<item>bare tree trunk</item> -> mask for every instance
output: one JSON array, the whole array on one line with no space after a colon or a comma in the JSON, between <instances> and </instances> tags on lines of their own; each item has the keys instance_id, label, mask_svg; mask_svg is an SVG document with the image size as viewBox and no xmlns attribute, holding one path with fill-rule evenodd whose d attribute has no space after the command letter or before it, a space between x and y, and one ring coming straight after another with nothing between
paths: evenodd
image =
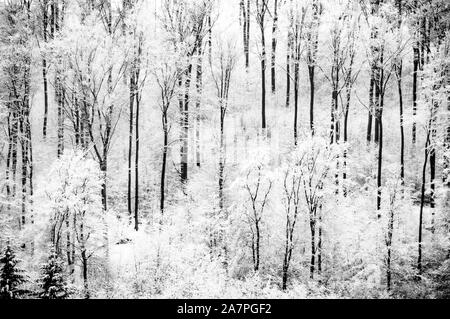
<instances>
[{"instance_id":1,"label":"bare tree trunk","mask_svg":"<svg viewBox=\"0 0 450 319\"><path fill-rule=\"evenodd\" d=\"M371 68L370 82L369 91L369 109L368 116L367 133L366 138L368 144L372 141L372 126L373 118L374 104L373 100L374 92L374 85L375 81L374 77L375 71L373 65Z\"/></svg>"},{"instance_id":2,"label":"bare tree trunk","mask_svg":"<svg viewBox=\"0 0 450 319\"><path fill-rule=\"evenodd\" d=\"M245 32L246 36L246 45L244 51L245 49L245 65L248 72L249 66L249 61L250 41L250 6L251 0L247 0L247 4L246 21L246 28Z\"/></svg>"},{"instance_id":3,"label":"bare tree trunk","mask_svg":"<svg viewBox=\"0 0 450 319\"><path fill-rule=\"evenodd\" d=\"M164 214L165 196L165 184L167 160L168 137L168 128L167 115L166 111L164 111L162 116L163 126L164 135L163 148L162 163L160 187L160 203L161 219L161 223Z\"/></svg>"},{"instance_id":4,"label":"bare tree trunk","mask_svg":"<svg viewBox=\"0 0 450 319\"><path fill-rule=\"evenodd\" d=\"M266 49L264 27L264 23L260 24L261 32L261 44L262 48L261 61L261 108L262 122L262 126L263 132L266 128Z\"/></svg>"},{"instance_id":5,"label":"bare tree trunk","mask_svg":"<svg viewBox=\"0 0 450 319\"><path fill-rule=\"evenodd\" d=\"M132 69L130 77L130 89L129 112L129 136L128 159L128 177L127 196L128 212L131 217L132 213L132 193L131 189L132 179L132 156L133 132L134 110L134 104L136 88L135 81L135 73Z\"/></svg>"},{"instance_id":6,"label":"bare tree trunk","mask_svg":"<svg viewBox=\"0 0 450 319\"><path fill-rule=\"evenodd\" d=\"M429 152L430 162L430 200L431 218L432 216L431 223L431 231L434 235L435 229L435 194L436 184L435 180L436 176L436 150L434 144L436 140L436 133L437 135L436 127L435 118L433 118L431 131L430 148ZM433 106L436 108L438 105Z\"/></svg>"},{"instance_id":7,"label":"bare tree trunk","mask_svg":"<svg viewBox=\"0 0 450 319\"><path fill-rule=\"evenodd\" d=\"M400 171L401 185L404 186L405 182L405 163L404 159L405 153L405 149L404 126L403 104L402 85L402 63L400 60L397 73L397 82L399 98L400 125L400 139L401 137L400 144Z\"/></svg>"},{"instance_id":8,"label":"bare tree trunk","mask_svg":"<svg viewBox=\"0 0 450 319\"><path fill-rule=\"evenodd\" d=\"M312 4L313 16L313 20L310 27L308 34L308 39L309 43L307 55L308 69L309 78L310 84L310 111L309 109L310 117L310 129L313 137L315 132L314 123L314 108L315 88L315 84L314 80L316 60L317 59L318 41L318 36L320 20L320 16L321 12L320 5L316 0L314 0Z\"/></svg>"},{"instance_id":9,"label":"bare tree trunk","mask_svg":"<svg viewBox=\"0 0 450 319\"><path fill-rule=\"evenodd\" d=\"M382 180L383 142L383 118L382 120L384 104L385 84L385 77L383 68L378 69L376 90L378 96L376 104L376 126L377 130L376 136L378 144L378 156L377 163L378 161L377 176L377 204L378 218L382 217L381 216L381 203L382 195L381 184ZM380 63L383 64L384 62L384 46L381 46L381 52Z\"/></svg>"},{"instance_id":10,"label":"bare tree trunk","mask_svg":"<svg viewBox=\"0 0 450 319\"><path fill-rule=\"evenodd\" d=\"M444 151L450 152L450 94L447 97L447 124L445 128L444 145ZM450 188L450 155L444 157L444 161L443 166L445 172L447 172L443 174L443 178L444 186L445 184L449 190ZM450 87L450 64L448 63L446 64L444 73L445 79L444 79L446 87Z\"/></svg>"},{"instance_id":11,"label":"bare tree trunk","mask_svg":"<svg viewBox=\"0 0 450 319\"><path fill-rule=\"evenodd\" d=\"M201 46L199 46L198 51L198 60L196 74L196 88L197 92L196 107L196 163L197 167L201 167L200 148L200 131L201 117L200 113L201 99L203 82L202 79L202 60L203 55Z\"/></svg>"},{"instance_id":12,"label":"bare tree trunk","mask_svg":"<svg viewBox=\"0 0 450 319\"><path fill-rule=\"evenodd\" d=\"M346 99L344 113L344 129L343 135L345 147L344 146L343 157L343 193L346 197L348 192L346 183L347 175L347 158L348 148L347 144L348 140L348 121L350 105L351 97L351 92L354 81L352 77L353 66L355 53L354 48L354 43L352 43L352 46L349 67L347 75L346 86L345 85Z\"/></svg>"},{"instance_id":13,"label":"bare tree trunk","mask_svg":"<svg viewBox=\"0 0 450 319\"><path fill-rule=\"evenodd\" d=\"M422 233L423 215L423 211L425 203L425 199L426 177L426 170L428 161L430 144L430 129L429 127L427 134L425 146L424 156L424 160L422 172L422 177L421 196L420 205L419 222L418 245L418 254L417 267L420 276L422 273ZM431 125L431 120L428 124Z\"/></svg>"},{"instance_id":14,"label":"bare tree trunk","mask_svg":"<svg viewBox=\"0 0 450 319\"><path fill-rule=\"evenodd\" d=\"M63 87L62 88L61 70L57 69L56 73L55 84L55 93L57 101L58 107L57 105L58 123L58 142L57 151L58 159L63 154L64 148L64 103L65 95ZM58 69L62 66L57 66Z\"/></svg>"},{"instance_id":15,"label":"bare tree trunk","mask_svg":"<svg viewBox=\"0 0 450 319\"><path fill-rule=\"evenodd\" d=\"M90 297L88 279L88 258L86 252L84 230L83 220L81 221L80 230L80 236L81 252L82 270L82 274L84 286L84 291L85 299L89 299Z\"/></svg>"},{"instance_id":16,"label":"bare tree trunk","mask_svg":"<svg viewBox=\"0 0 450 319\"><path fill-rule=\"evenodd\" d=\"M192 68L192 64L189 64L188 68L186 72L184 97L182 115L182 136L181 159L181 181L184 185L187 181L188 177L188 147L189 139L188 141L189 135L189 91L191 79Z\"/></svg>"},{"instance_id":17,"label":"bare tree trunk","mask_svg":"<svg viewBox=\"0 0 450 319\"><path fill-rule=\"evenodd\" d=\"M290 17L290 23L287 38L287 44L286 65L286 105L287 109L290 105L291 84L291 65L292 45L293 45L292 40L292 33L291 29L293 25L292 17Z\"/></svg>"},{"instance_id":18,"label":"bare tree trunk","mask_svg":"<svg viewBox=\"0 0 450 319\"><path fill-rule=\"evenodd\" d=\"M400 153L400 175L402 190L403 194L403 189L405 182L405 164L404 160L405 150L404 125L403 105L402 82L402 68L403 64L402 59L399 55L396 67L396 72L398 92L399 97L400 127L400 148L401 146ZM398 28L399 36L398 49L400 52L401 44L401 36L402 14L402 0L396 0L398 9Z\"/></svg>"},{"instance_id":19,"label":"bare tree trunk","mask_svg":"<svg viewBox=\"0 0 450 319\"><path fill-rule=\"evenodd\" d=\"M44 107L43 130L43 136L45 140L47 133L48 110L48 93L47 70L47 61L45 55L42 60L43 83L44 91ZM48 0L44 0L42 4L43 22L43 40L46 44L48 40L47 31L49 21L48 20Z\"/></svg>"},{"instance_id":20,"label":"bare tree trunk","mask_svg":"<svg viewBox=\"0 0 450 319\"><path fill-rule=\"evenodd\" d=\"M378 117L379 136L378 151L378 157L377 162L378 160L377 177L377 204L378 218L382 217L381 216L381 192L381 186L382 166L383 144L383 130L382 113L382 109L378 112L380 113Z\"/></svg>"},{"instance_id":21,"label":"bare tree trunk","mask_svg":"<svg viewBox=\"0 0 450 319\"><path fill-rule=\"evenodd\" d=\"M297 145L298 133L297 131L298 127L298 123L297 125L298 119L298 103L299 87L298 89L299 83L299 62L296 60L294 63L294 144Z\"/></svg>"},{"instance_id":22,"label":"bare tree trunk","mask_svg":"<svg viewBox=\"0 0 450 319\"><path fill-rule=\"evenodd\" d=\"M320 205L319 209L318 224L319 222L318 229L318 237L317 252L318 256L317 261L317 271L319 275L321 274L322 270L322 227L322 208Z\"/></svg>"},{"instance_id":23,"label":"bare tree trunk","mask_svg":"<svg viewBox=\"0 0 450 319\"><path fill-rule=\"evenodd\" d=\"M415 145L416 141L416 135L417 133L415 116L417 115L417 85L418 87L417 80L418 75L419 59L419 44L417 40L414 44L413 49L413 82L412 95L413 107L412 111L413 115L412 132L412 140L413 146Z\"/></svg>"},{"instance_id":24,"label":"bare tree trunk","mask_svg":"<svg viewBox=\"0 0 450 319\"><path fill-rule=\"evenodd\" d=\"M272 31L272 42L271 63L271 85L272 93L275 93L276 89L276 71L275 67L276 61L276 55L277 39L278 17L278 0L274 0L273 22Z\"/></svg>"},{"instance_id":25,"label":"bare tree trunk","mask_svg":"<svg viewBox=\"0 0 450 319\"><path fill-rule=\"evenodd\" d=\"M391 263L392 245L392 241L394 225L394 209L395 208L391 207L389 213L388 229L386 241L387 249L387 257L386 264L387 262L386 272L387 290L390 291L391 289Z\"/></svg>"},{"instance_id":26,"label":"bare tree trunk","mask_svg":"<svg viewBox=\"0 0 450 319\"><path fill-rule=\"evenodd\" d=\"M255 251L254 270L255 272L259 271L260 261L260 238L261 234L260 228L259 221L256 221L255 224L256 237L255 244Z\"/></svg>"},{"instance_id":27,"label":"bare tree trunk","mask_svg":"<svg viewBox=\"0 0 450 319\"><path fill-rule=\"evenodd\" d=\"M219 162L218 181L218 185L219 205L220 219L225 220L226 222L227 218L226 213L224 207L224 185L225 181L224 179L225 157L224 130L224 118L225 114L223 112L222 105L223 101L221 101L221 118L220 129ZM219 229L219 242L223 249L222 263L223 263L226 270L228 266L227 255L227 247L225 237L225 233L224 229Z\"/></svg>"},{"instance_id":28,"label":"bare tree trunk","mask_svg":"<svg viewBox=\"0 0 450 319\"><path fill-rule=\"evenodd\" d=\"M102 174L102 191L101 189L102 204L104 212L108 211L107 210L107 181L106 183L107 177L107 154L104 154L103 158L100 161L100 170Z\"/></svg>"},{"instance_id":29,"label":"bare tree trunk","mask_svg":"<svg viewBox=\"0 0 450 319\"><path fill-rule=\"evenodd\" d=\"M136 121L135 126L136 124L135 145L135 203L134 212L135 230L138 231L139 227L139 142L140 144L139 135L139 126L140 104L140 96L139 92L136 92ZM136 84L138 84L139 78L139 69L136 73Z\"/></svg>"},{"instance_id":30,"label":"bare tree trunk","mask_svg":"<svg viewBox=\"0 0 450 319\"><path fill-rule=\"evenodd\" d=\"M315 238L316 226L316 222L315 217L310 217L310 221L311 241L311 249L310 268L310 278L312 279L314 278L315 264L316 249Z\"/></svg>"},{"instance_id":31,"label":"bare tree trunk","mask_svg":"<svg viewBox=\"0 0 450 319\"><path fill-rule=\"evenodd\" d=\"M314 65L309 65L308 67L309 78L310 84L310 126L311 134L314 135L314 93L315 89L314 84Z\"/></svg>"}]
</instances>

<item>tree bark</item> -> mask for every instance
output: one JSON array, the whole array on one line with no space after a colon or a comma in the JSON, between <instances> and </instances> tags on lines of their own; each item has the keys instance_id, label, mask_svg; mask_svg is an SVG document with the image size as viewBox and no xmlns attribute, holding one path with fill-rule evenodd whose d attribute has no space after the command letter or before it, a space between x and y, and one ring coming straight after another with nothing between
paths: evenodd
<instances>
[{"instance_id":1,"label":"tree bark","mask_svg":"<svg viewBox=\"0 0 450 319\"><path fill-rule=\"evenodd\" d=\"M415 118L417 114L417 88L418 84L417 78L418 78L419 56L419 44L417 40L414 44L413 49L413 77L412 98L413 106L412 111L413 115L412 132L412 140L413 146L415 146L416 140L416 130L417 132L416 125L416 120Z\"/></svg>"},{"instance_id":2,"label":"tree bark","mask_svg":"<svg viewBox=\"0 0 450 319\"><path fill-rule=\"evenodd\" d=\"M315 69L314 65L309 65L311 66L308 66L309 79L310 83L310 108L309 112L310 118L310 127L311 133L314 137L314 93L315 89L314 84L314 69Z\"/></svg>"},{"instance_id":3,"label":"tree bark","mask_svg":"<svg viewBox=\"0 0 450 319\"><path fill-rule=\"evenodd\" d=\"M291 65L292 45L292 32L291 27L292 29L293 25L292 17L289 17L290 21L288 33L287 38L287 44L286 65L286 107L287 109L290 105L291 84Z\"/></svg>"},{"instance_id":4,"label":"tree bark","mask_svg":"<svg viewBox=\"0 0 450 319\"><path fill-rule=\"evenodd\" d=\"M272 42L271 63L271 89L273 94L275 93L276 89L276 71L275 67L276 63L276 57L277 39L278 17L278 0L274 0L273 22L272 31Z\"/></svg>"},{"instance_id":5,"label":"tree bark","mask_svg":"<svg viewBox=\"0 0 450 319\"><path fill-rule=\"evenodd\" d=\"M139 229L139 148L140 144L139 127L140 103L140 95L137 91L135 95L136 97L136 121L135 126L136 124L135 145L135 200L134 205L135 203L134 212L135 230L138 231ZM139 76L139 69L136 72L136 84L138 84Z\"/></svg>"},{"instance_id":6,"label":"tree bark","mask_svg":"<svg viewBox=\"0 0 450 319\"><path fill-rule=\"evenodd\" d=\"M310 278L312 279L314 278L315 266L316 247L315 240L316 223L315 218L310 220L311 241L311 249L310 268Z\"/></svg>"},{"instance_id":7,"label":"tree bark","mask_svg":"<svg viewBox=\"0 0 450 319\"><path fill-rule=\"evenodd\" d=\"M417 267L420 276L422 273L422 233L423 215L423 211L425 203L425 199L426 177L426 172L429 154L430 140L430 130L428 129L425 146L424 157L424 161L422 171L421 199L420 202L419 222L418 245L418 252ZM431 125L431 120L428 124Z\"/></svg>"},{"instance_id":8,"label":"tree bark","mask_svg":"<svg viewBox=\"0 0 450 319\"><path fill-rule=\"evenodd\" d=\"M202 66L203 54L201 46L199 46L198 51L198 55L197 59L198 59L196 74L196 88L197 92L196 107L196 163L197 167L201 167L200 148L200 131L201 117L200 113L201 99L203 82L202 79Z\"/></svg>"},{"instance_id":9,"label":"tree bark","mask_svg":"<svg viewBox=\"0 0 450 319\"><path fill-rule=\"evenodd\" d=\"M372 124L373 120L374 104L373 100L374 90L374 84L375 82L374 77L375 71L372 65L371 70L370 80L369 93L369 106L368 119L367 130L366 139L369 144L372 140Z\"/></svg>"},{"instance_id":10,"label":"tree bark","mask_svg":"<svg viewBox=\"0 0 450 319\"><path fill-rule=\"evenodd\" d=\"M182 136L181 159L181 181L183 185L187 182L188 176L188 157L189 135L189 91L191 79L192 68L192 64L189 64L188 68L186 72L184 97L182 115Z\"/></svg>"},{"instance_id":11,"label":"tree bark","mask_svg":"<svg viewBox=\"0 0 450 319\"><path fill-rule=\"evenodd\" d=\"M129 136L128 159L128 179L127 194L127 198L128 212L131 217L132 213L132 192L131 188L132 180L132 160L133 138L133 133L134 111L134 104L136 88L135 85L135 75L133 69L130 76L130 89L129 112Z\"/></svg>"},{"instance_id":12,"label":"tree bark","mask_svg":"<svg viewBox=\"0 0 450 319\"><path fill-rule=\"evenodd\" d=\"M163 113L162 118L164 135L163 146L162 163L160 187L160 206L161 218L161 222L162 224L162 219L164 215L165 199L165 184L167 160L168 137L168 130L167 111L163 111ZM165 110L167 110L168 109L164 105L163 108L166 108Z\"/></svg>"},{"instance_id":13,"label":"tree bark","mask_svg":"<svg viewBox=\"0 0 450 319\"><path fill-rule=\"evenodd\" d=\"M261 44L262 48L261 61L261 108L262 122L262 126L263 132L266 128L266 50L264 26L264 25L263 21L260 25L261 33Z\"/></svg>"},{"instance_id":14,"label":"tree bark","mask_svg":"<svg viewBox=\"0 0 450 319\"><path fill-rule=\"evenodd\" d=\"M47 61L45 55L42 60L43 83L44 93L44 107L43 130L43 136L45 140L47 133L48 111L48 93L47 70ZM47 12L48 8L48 5L47 0L43 1L43 37L44 43L47 43L47 36L48 16Z\"/></svg>"}]
</instances>

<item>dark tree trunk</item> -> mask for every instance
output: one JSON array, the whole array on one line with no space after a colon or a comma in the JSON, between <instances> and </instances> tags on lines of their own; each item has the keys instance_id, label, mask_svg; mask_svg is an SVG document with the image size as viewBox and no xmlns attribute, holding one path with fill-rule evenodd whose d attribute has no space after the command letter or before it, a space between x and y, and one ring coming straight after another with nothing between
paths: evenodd
<instances>
[{"instance_id":1,"label":"dark tree trunk","mask_svg":"<svg viewBox=\"0 0 450 319\"><path fill-rule=\"evenodd\" d=\"M314 110L315 88L315 84L314 80L316 61L317 57L318 43L318 36L320 20L320 16L321 12L320 5L317 0L314 0L312 4L313 16L313 20L308 33L308 38L309 44L307 52L308 70L310 86L310 104L309 108L310 118L310 126L311 134L313 137L315 132L314 123Z\"/></svg>"},{"instance_id":2,"label":"dark tree trunk","mask_svg":"<svg viewBox=\"0 0 450 319\"><path fill-rule=\"evenodd\" d=\"M450 95L448 95L447 98L447 124L445 128L444 147L444 151L448 151L450 155ZM443 178L444 186L445 184L449 190L450 188L450 156L445 156L443 166L445 172L447 172L443 174ZM448 63L445 70L445 76L446 86L450 88L450 66Z\"/></svg>"},{"instance_id":3,"label":"dark tree trunk","mask_svg":"<svg viewBox=\"0 0 450 319\"><path fill-rule=\"evenodd\" d=\"M247 4L246 23L246 31L245 29L246 37L246 45L244 51L245 49L245 63L247 71L248 71L249 67L249 61L250 41L250 6L251 0L247 0Z\"/></svg>"},{"instance_id":4,"label":"dark tree trunk","mask_svg":"<svg viewBox=\"0 0 450 319\"><path fill-rule=\"evenodd\" d=\"M259 221L255 221L255 227L256 239L254 240L253 247L254 270L255 272L259 271L260 263L260 235L261 237L260 230L260 226Z\"/></svg>"},{"instance_id":5,"label":"dark tree trunk","mask_svg":"<svg viewBox=\"0 0 450 319\"><path fill-rule=\"evenodd\" d=\"M245 3L245 0L241 0L240 5L240 9L242 16L242 26L243 44L245 61L245 65L247 72L249 68L249 46L250 24L250 0L247 0L247 3Z\"/></svg>"},{"instance_id":6,"label":"dark tree trunk","mask_svg":"<svg viewBox=\"0 0 450 319\"><path fill-rule=\"evenodd\" d=\"M57 151L58 159L63 154L64 150L64 104L65 94L62 85L61 72L63 72L59 69L56 71L55 86L55 93L57 101L58 107L57 105L58 125L58 140ZM59 68L61 66L56 66Z\"/></svg>"},{"instance_id":7,"label":"dark tree trunk","mask_svg":"<svg viewBox=\"0 0 450 319\"><path fill-rule=\"evenodd\" d=\"M102 191L101 189L102 204L104 212L108 211L107 210L107 156L105 153L104 156L101 160L100 163L100 170L102 174Z\"/></svg>"},{"instance_id":8,"label":"dark tree trunk","mask_svg":"<svg viewBox=\"0 0 450 319\"><path fill-rule=\"evenodd\" d=\"M298 123L298 108L299 82L299 63L296 58L296 61L294 61L294 129L294 144L297 145L298 134L297 130L298 126L297 121Z\"/></svg>"},{"instance_id":9,"label":"dark tree trunk","mask_svg":"<svg viewBox=\"0 0 450 319\"><path fill-rule=\"evenodd\" d=\"M131 217L132 213L132 193L131 189L132 179L132 163L133 133L134 111L134 104L136 88L135 81L135 73L132 69L130 77L130 89L129 112L129 136L128 159L128 177L127 196L128 212Z\"/></svg>"},{"instance_id":10,"label":"dark tree trunk","mask_svg":"<svg viewBox=\"0 0 450 319\"><path fill-rule=\"evenodd\" d=\"M415 116L417 115L417 84L419 61L419 44L417 41L414 45L413 50L413 82L412 95L413 107L412 111L413 115L412 132L412 140L413 146L415 145L416 141L416 135L417 133Z\"/></svg>"},{"instance_id":11,"label":"dark tree trunk","mask_svg":"<svg viewBox=\"0 0 450 319\"><path fill-rule=\"evenodd\" d=\"M137 91L135 95L136 97L136 120L135 149L135 200L134 205L135 203L134 212L135 230L138 231L139 227L139 142L140 144L139 135L139 126L140 104L140 95ZM137 71L136 80L136 84L138 83L139 71Z\"/></svg>"},{"instance_id":12,"label":"dark tree trunk","mask_svg":"<svg viewBox=\"0 0 450 319\"><path fill-rule=\"evenodd\" d=\"M404 159L405 155L405 149L404 126L403 104L402 83L402 62L399 63L397 75L397 80L399 99L400 124L400 171L401 185L404 186L405 182L405 163Z\"/></svg>"},{"instance_id":13,"label":"dark tree trunk","mask_svg":"<svg viewBox=\"0 0 450 319\"><path fill-rule=\"evenodd\" d=\"M354 51L352 51L350 59L350 63L348 72L347 76L346 89L346 99L344 113L344 124L343 135L345 147L343 153L343 179L344 183L343 188L343 193L346 197L348 192L346 183L347 175L347 158L348 148L347 144L348 140L348 121L350 105L351 97L351 92L353 84L352 72L354 59Z\"/></svg>"},{"instance_id":14,"label":"dark tree trunk","mask_svg":"<svg viewBox=\"0 0 450 319\"><path fill-rule=\"evenodd\" d=\"M186 72L184 97L182 115L182 136L181 159L181 181L184 185L187 181L188 177L188 163L189 129L189 91L191 79L192 68L192 64L190 64Z\"/></svg>"},{"instance_id":15,"label":"dark tree trunk","mask_svg":"<svg viewBox=\"0 0 450 319\"><path fill-rule=\"evenodd\" d=\"M316 247L315 242L315 241L316 221L313 219L311 220L310 220L311 240L311 249L310 268L310 278L312 279L314 278L315 264Z\"/></svg>"},{"instance_id":16,"label":"dark tree trunk","mask_svg":"<svg viewBox=\"0 0 450 319\"><path fill-rule=\"evenodd\" d=\"M85 243L84 224L83 226L84 220L81 220L80 231L81 256L82 266L82 274L84 286L84 289L85 299L89 299L90 297L88 281L88 259L86 250Z\"/></svg>"},{"instance_id":17,"label":"dark tree trunk","mask_svg":"<svg viewBox=\"0 0 450 319\"><path fill-rule=\"evenodd\" d=\"M285 247L283 263L282 270L282 289L285 290L287 289L288 273L292 254L293 246L293 235L294 227L290 222L289 218L287 218L286 222L285 243Z\"/></svg>"},{"instance_id":18,"label":"dark tree trunk","mask_svg":"<svg viewBox=\"0 0 450 319\"><path fill-rule=\"evenodd\" d=\"M314 135L314 93L315 89L314 84L314 73L315 69L314 65L309 65L308 68L309 77L310 85L310 126L311 134Z\"/></svg>"},{"instance_id":19,"label":"dark tree trunk","mask_svg":"<svg viewBox=\"0 0 450 319\"><path fill-rule=\"evenodd\" d=\"M373 104L373 95L374 87L373 70L372 68L371 75L369 91L369 107L368 118L367 131L366 138L368 144L372 141L372 134L373 110L374 109Z\"/></svg>"},{"instance_id":20,"label":"dark tree trunk","mask_svg":"<svg viewBox=\"0 0 450 319\"><path fill-rule=\"evenodd\" d=\"M432 101L433 105L433 117L431 123L431 132L429 152L430 168L430 205L432 218L431 221L431 231L434 235L435 229L435 198L436 184L435 180L436 176L436 150L435 146L437 132L436 125L436 117L435 113L440 104L436 101Z\"/></svg>"},{"instance_id":21,"label":"dark tree trunk","mask_svg":"<svg viewBox=\"0 0 450 319\"><path fill-rule=\"evenodd\" d=\"M319 211L319 215L318 220L319 224L318 231L318 239L317 252L318 256L317 261L317 271L319 275L321 274L322 270L322 214L322 209L320 206Z\"/></svg>"},{"instance_id":22,"label":"dark tree trunk","mask_svg":"<svg viewBox=\"0 0 450 319\"><path fill-rule=\"evenodd\" d=\"M271 63L271 87L272 93L275 93L276 89L276 71L275 67L276 61L276 55L277 39L278 17L278 0L274 0L273 22L272 31L272 42Z\"/></svg>"},{"instance_id":23,"label":"dark tree trunk","mask_svg":"<svg viewBox=\"0 0 450 319\"><path fill-rule=\"evenodd\" d=\"M263 132L266 128L266 46L265 41L264 24L262 23L260 24L261 32L261 44L262 48L261 61L261 108L262 122L262 126Z\"/></svg>"},{"instance_id":24,"label":"dark tree trunk","mask_svg":"<svg viewBox=\"0 0 450 319\"><path fill-rule=\"evenodd\" d=\"M399 105L400 127L400 177L401 181L402 193L403 195L405 180L405 164L404 160L405 150L404 125L403 105L402 82L402 76L403 62L400 53L402 42L401 32L402 20L402 0L396 0L396 4L398 11L398 47L398 55L396 63L395 72L397 80L398 93L399 97Z\"/></svg>"},{"instance_id":25,"label":"dark tree trunk","mask_svg":"<svg viewBox=\"0 0 450 319\"><path fill-rule=\"evenodd\" d=\"M288 33L287 45L286 64L286 107L288 108L290 105L291 83L291 65L292 45L292 33L291 29L292 25L292 18L289 19L291 19Z\"/></svg>"},{"instance_id":26,"label":"dark tree trunk","mask_svg":"<svg viewBox=\"0 0 450 319\"><path fill-rule=\"evenodd\" d=\"M311 134L314 135L314 65L310 65L309 67L308 65L309 81L310 92L309 99L309 127L311 130Z\"/></svg>"},{"instance_id":27,"label":"dark tree trunk","mask_svg":"<svg viewBox=\"0 0 450 319\"><path fill-rule=\"evenodd\" d=\"M378 121L379 133L378 154L378 160L377 158L378 163L377 174L377 204L378 218L382 217L381 216L381 211L380 213L381 207L381 186L382 170L382 166L383 144L383 127L382 116L382 112L380 109L379 114L379 116L376 116L380 119Z\"/></svg>"},{"instance_id":28,"label":"dark tree trunk","mask_svg":"<svg viewBox=\"0 0 450 319\"><path fill-rule=\"evenodd\" d=\"M197 167L201 167L200 148L200 129L201 117L200 113L201 99L203 82L202 79L202 60L203 55L202 50L200 45L198 51L198 60L196 74L196 88L197 92L196 107L196 163Z\"/></svg>"},{"instance_id":29,"label":"dark tree trunk","mask_svg":"<svg viewBox=\"0 0 450 319\"><path fill-rule=\"evenodd\" d=\"M43 129L43 137L46 138L47 134L48 111L48 93L47 74L47 63L46 58L43 58L42 64L43 68L43 83L44 89L44 110Z\"/></svg>"},{"instance_id":30,"label":"dark tree trunk","mask_svg":"<svg viewBox=\"0 0 450 319\"><path fill-rule=\"evenodd\" d=\"M422 172L421 198L420 203L419 223L418 244L418 254L417 267L420 276L422 273L422 233L423 215L423 211L425 203L425 199L426 177L426 170L428 161L430 144L430 132L429 127L427 134L425 146L424 156L424 160ZM428 124L431 125L431 120Z\"/></svg>"},{"instance_id":31,"label":"dark tree trunk","mask_svg":"<svg viewBox=\"0 0 450 319\"><path fill-rule=\"evenodd\" d=\"M377 131L376 135L378 144L378 156L377 163L378 161L377 177L377 204L378 218L382 217L381 216L381 200L382 195L381 184L382 180L383 142L383 118L382 120L384 105L385 83L385 78L384 69L378 69L376 91L378 95L376 105L376 125ZM382 46L381 51L380 63L383 64L384 62L384 48Z\"/></svg>"},{"instance_id":32,"label":"dark tree trunk","mask_svg":"<svg viewBox=\"0 0 450 319\"><path fill-rule=\"evenodd\" d=\"M21 213L21 221L20 223L21 227L24 227L26 223L27 199L27 190L28 168L28 147L29 149L27 137L25 135L25 123L24 125L25 120L21 118L21 140L22 138L21 145L22 165L22 169L21 184L22 190Z\"/></svg>"},{"instance_id":33,"label":"dark tree trunk","mask_svg":"<svg viewBox=\"0 0 450 319\"><path fill-rule=\"evenodd\" d=\"M387 262L386 272L387 290L390 291L391 289L391 263L392 245L392 241L394 225L394 208L392 207L391 206L390 210L388 226L388 231L386 240L387 250L387 257L386 264Z\"/></svg>"},{"instance_id":34,"label":"dark tree trunk","mask_svg":"<svg viewBox=\"0 0 450 319\"><path fill-rule=\"evenodd\" d=\"M165 183L166 173L167 159L168 137L168 128L167 115L166 111L164 111L162 116L163 126L164 136L163 147L162 162L160 190L160 204L161 218L161 222L162 224L162 219L164 215L165 195Z\"/></svg>"}]
</instances>

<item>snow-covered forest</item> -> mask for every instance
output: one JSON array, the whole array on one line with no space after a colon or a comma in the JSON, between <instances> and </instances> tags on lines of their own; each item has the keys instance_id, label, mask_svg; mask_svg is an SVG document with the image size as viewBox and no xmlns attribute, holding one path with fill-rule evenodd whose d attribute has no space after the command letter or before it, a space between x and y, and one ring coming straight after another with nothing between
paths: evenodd
<instances>
[{"instance_id":1,"label":"snow-covered forest","mask_svg":"<svg viewBox=\"0 0 450 319\"><path fill-rule=\"evenodd\" d=\"M443 0L1 0L0 13L0 298L450 298L450 1Z\"/></svg>"}]
</instances>

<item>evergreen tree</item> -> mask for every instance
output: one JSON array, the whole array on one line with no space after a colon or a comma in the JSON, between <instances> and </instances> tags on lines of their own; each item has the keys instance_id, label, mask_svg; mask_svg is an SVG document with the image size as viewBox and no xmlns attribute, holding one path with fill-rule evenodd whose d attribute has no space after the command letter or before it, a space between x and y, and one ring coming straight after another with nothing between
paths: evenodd
<instances>
[{"instance_id":1,"label":"evergreen tree","mask_svg":"<svg viewBox=\"0 0 450 319\"><path fill-rule=\"evenodd\" d=\"M68 293L68 288L65 276L64 275L64 270L63 261L57 256L56 252L52 247L50 254L46 263L42 265L41 269L42 271L42 275L40 279L41 287L40 297L43 299L63 299L67 297Z\"/></svg>"},{"instance_id":2,"label":"evergreen tree","mask_svg":"<svg viewBox=\"0 0 450 319\"><path fill-rule=\"evenodd\" d=\"M23 270L17 267L19 260L15 256L14 252L10 246L8 245L5 250L2 257L1 256L0 262L2 265L2 269L0 273L0 299L14 299L19 296L23 292L19 288L22 283L25 282L25 278L23 275Z\"/></svg>"}]
</instances>

